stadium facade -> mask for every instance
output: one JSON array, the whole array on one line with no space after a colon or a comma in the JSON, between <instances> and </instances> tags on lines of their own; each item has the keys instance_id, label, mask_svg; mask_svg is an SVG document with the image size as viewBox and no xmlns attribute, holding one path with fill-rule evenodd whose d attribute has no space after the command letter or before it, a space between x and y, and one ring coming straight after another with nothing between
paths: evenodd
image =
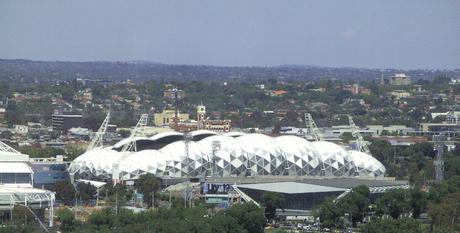
<instances>
[{"instance_id":1,"label":"stadium facade","mask_svg":"<svg viewBox=\"0 0 460 233\"><path fill-rule=\"evenodd\" d=\"M104 180L114 179L129 180L136 179L141 175L148 173L161 177L181 178L202 177L225 177L270 176L316 176L339 177L383 177L386 171L385 167L371 155L361 152L347 150L336 144L324 141L312 142L296 136L284 136L272 137L261 134L247 134L234 132L221 134L205 130L198 130L187 134L172 132L159 133L151 137L135 137L127 138L112 146L95 148L86 152L74 160L69 167L69 172L81 178ZM136 151L122 151L123 146L128 143L133 143Z\"/></svg>"}]
</instances>

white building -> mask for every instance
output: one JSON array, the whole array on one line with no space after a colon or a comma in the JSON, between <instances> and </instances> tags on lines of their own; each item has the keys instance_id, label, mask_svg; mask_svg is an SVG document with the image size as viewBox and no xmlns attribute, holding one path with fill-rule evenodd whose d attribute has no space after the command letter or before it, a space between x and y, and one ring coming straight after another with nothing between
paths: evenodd
<instances>
[{"instance_id":1,"label":"white building","mask_svg":"<svg viewBox=\"0 0 460 233\"><path fill-rule=\"evenodd\" d=\"M29 156L24 154L20 153L2 142L0 142L0 212L3 212L3 216L8 216L13 220L12 212L11 211L15 205L21 205L25 206L35 213L36 212L43 212L44 208L48 208L49 212L48 221L51 228L53 225L53 215L55 195L53 192L46 190L33 188L33 171L29 163Z\"/></svg>"}]
</instances>

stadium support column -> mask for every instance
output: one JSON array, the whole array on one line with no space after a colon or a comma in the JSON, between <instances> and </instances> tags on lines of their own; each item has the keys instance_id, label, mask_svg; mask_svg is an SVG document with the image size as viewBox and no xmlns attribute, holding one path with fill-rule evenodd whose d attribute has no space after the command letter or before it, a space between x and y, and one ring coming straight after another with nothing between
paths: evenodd
<instances>
[{"instance_id":1,"label":"stadium support column","mask_svg":"<svg viewBox=\"0 0 460 233\"><path fill-rule=\"evenodd\" d=\"M436 173L435 174L436 182L442 182L444 179L444 164L443 153L445 141L445 136L443 135L434 135L433 138L435 149L437 151L435 160L434 165L435 163L435 169Z\"/></svg>"},{"instance_id":2,"label":"stadium support column","mask_svg":"<svg viewBox=\"0 0 460 233\"><path fill-rule=\"evenodd\" d=\"M120 179L119 164L117 163L113 163L112 166L112 181L114 186L119 183Z\"/></svg>"},{"instance_id":3,"label":"stadium support column","mask_svg":"<svg viewBox=\"0 0 460 233\"><path fill-rule=\"evenodd\" d=\"M219 141L212 141L212 166L211 175L213 178L216 174L217 173L216 168L216 161L217 153L221 146Z\"/></svg>"},{"instance_id":4,"label":"stadium support column","mask_svg":"<svg viewBox=\"0 0 460 233\"><path fill-rule=\"evenodd\" d=\"M178 131L178 119L179 121L178 116L178 92L177 88L175 88L173 89L174 93L174 111L175 109L174 114L175 114L174 121L174 130L177 131Z\"/></svg>"},{"instance_id":5,"label":"stadium support column","mask_svg":"<svg viewBox=\"0 0 460 233\"><path fill-rule=\"evenodd\" d=\"M54 205L55 197L54 192L51 196L51 197L49 201L49 226L50 228L54 226L53 222L54 218L53 220L54 212Z\"/></svg>"}]
</instances>

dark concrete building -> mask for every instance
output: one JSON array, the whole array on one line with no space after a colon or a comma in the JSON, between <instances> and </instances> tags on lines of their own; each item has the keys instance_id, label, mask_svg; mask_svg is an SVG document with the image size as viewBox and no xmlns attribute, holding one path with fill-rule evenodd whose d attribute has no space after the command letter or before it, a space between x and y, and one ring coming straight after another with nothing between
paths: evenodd
<instances>
[{"instance_id":1,"label":"dark concrete building","mask_svg":"<svg viewBox=\"0 0 460 233\"><path fill-rule=\"evenodd\" d=\"M74 115L60 114L53 114L52 117L52 126L54 131L58 131L62 133L67 133L67 131L71 128L77 127L81 127L82 125L83 120L82 119L82 115L78 115L72 114Z\"/></svg>"}]
</instances>

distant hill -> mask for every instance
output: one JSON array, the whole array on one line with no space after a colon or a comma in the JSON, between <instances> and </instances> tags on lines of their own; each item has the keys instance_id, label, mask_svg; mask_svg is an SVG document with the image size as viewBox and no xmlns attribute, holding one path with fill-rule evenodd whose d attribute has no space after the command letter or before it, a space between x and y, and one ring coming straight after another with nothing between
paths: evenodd
<instances>
[{"instance_id":1,"label":"distant hill","mask_svg":"<svg viewBox=\"0 0 460 233\"><path fill-rule=\"evenodd\" d=\"M123 80L130 79L134 81L143 81L151 79L164 80L178 80L185 81L189 80L202 81L216 81L229 80L252 81L271 79L302 80L335 79L361 80L378 79L381 75L388 76L398 72L403 72L411 76L415 79L430 79L437 76L460 77L460 70L405 70L387 69L343 68L322 67L298 65L288 65L269 67L227 67L196 65L173 65L147 61L131 61L109 62L104 61L84 62L46 61L16 60L0 59L0 79L15 79L20 78L25 81L42 80L72 80L76 78L117 80Z\"/></svg>"}]
</instances>

